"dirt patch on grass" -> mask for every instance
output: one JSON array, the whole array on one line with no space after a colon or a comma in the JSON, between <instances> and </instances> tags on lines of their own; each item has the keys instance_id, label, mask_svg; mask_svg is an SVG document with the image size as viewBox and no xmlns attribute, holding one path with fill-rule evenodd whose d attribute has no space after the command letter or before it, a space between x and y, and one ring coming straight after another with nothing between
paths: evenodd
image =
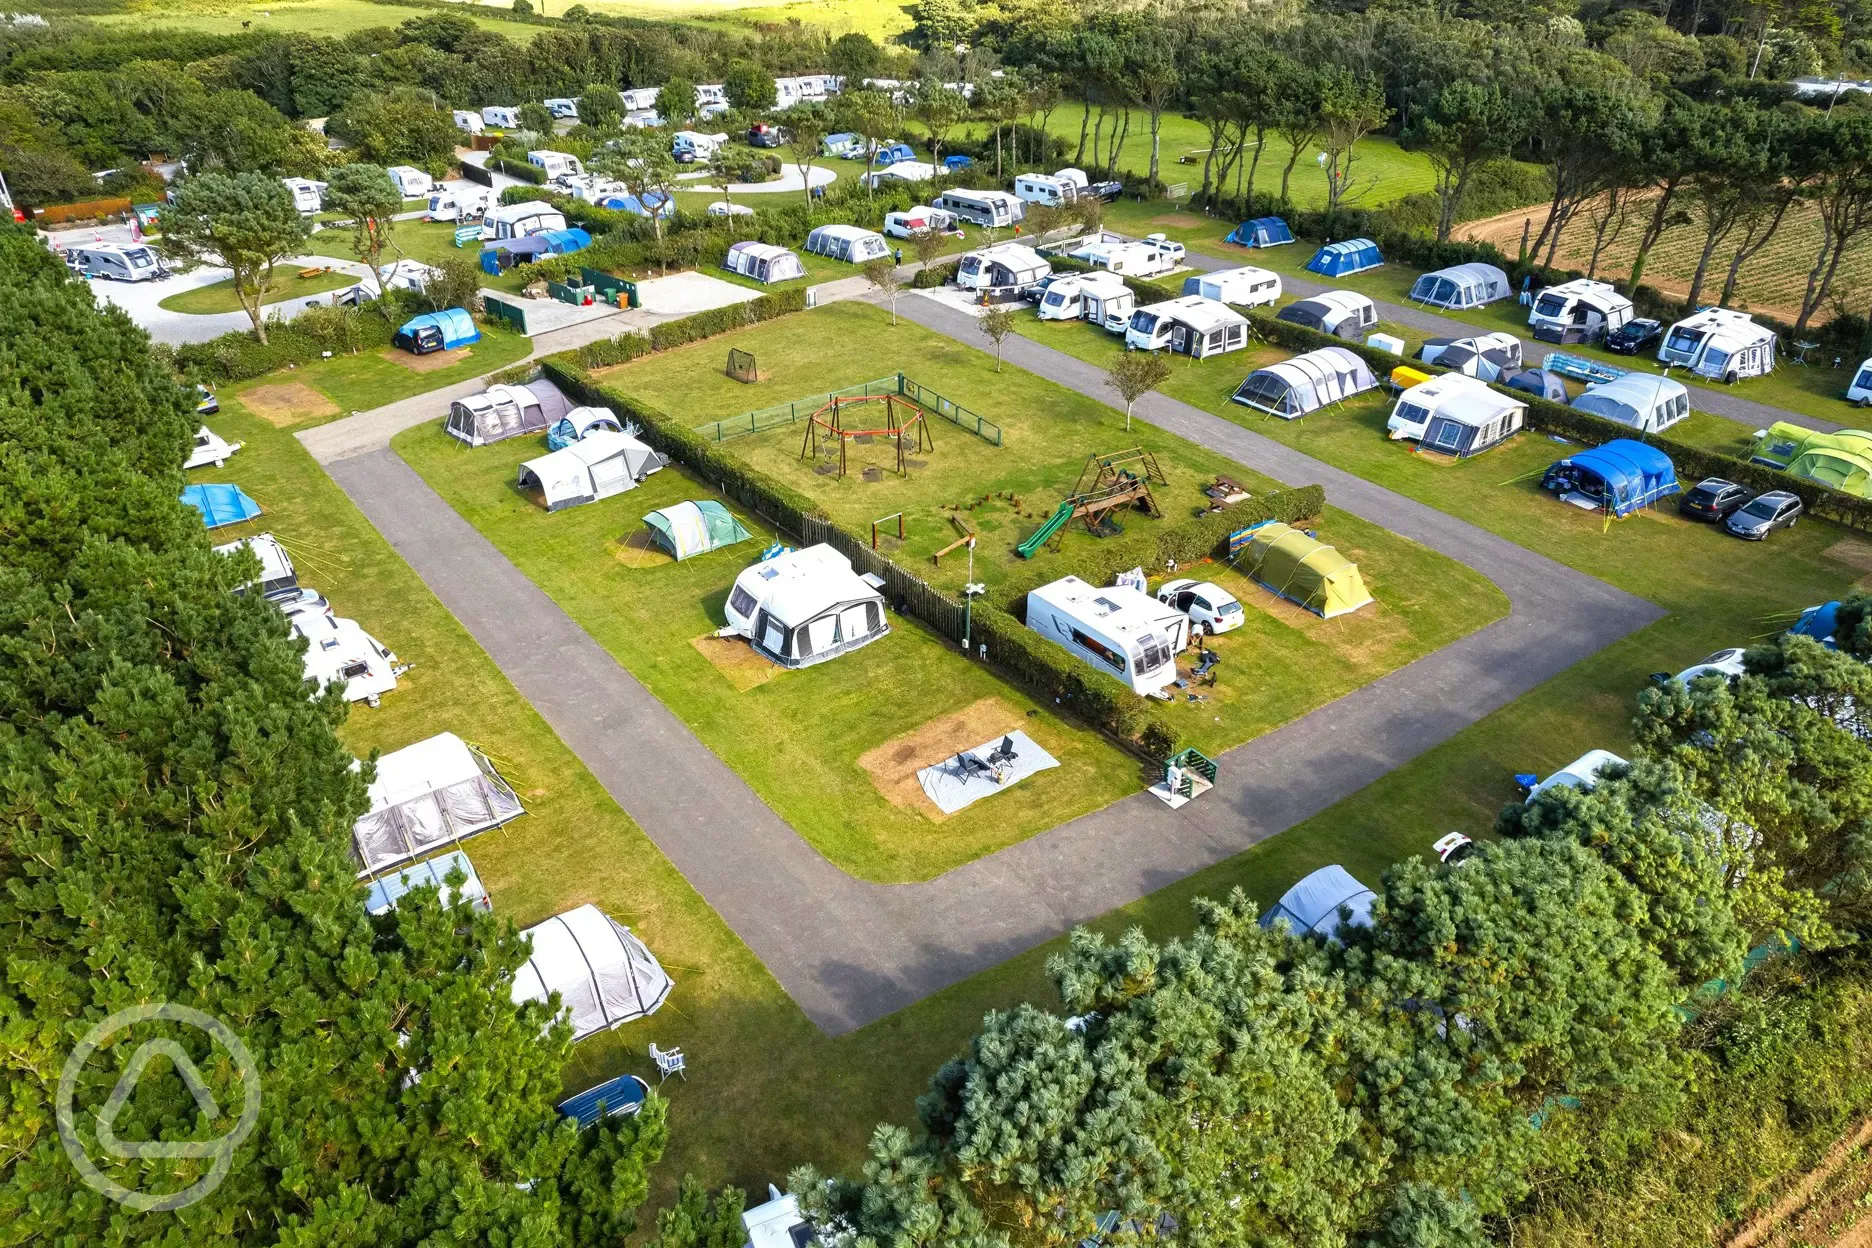
<instances>
[{"instance_id":1,"label":"dirt patch on grass","mask_svg":"<svg viewBox=\"0 0 1872 1248\"><path fill-rule=\"evenodd\" d=\"M784 670L757 652L749 642L738 637L724 638L705 635L691 640L691 645L723 675L738 692L745 692L767 682Z\"/></svg>"},{"instance_id":2,"label":"dirt patch on grass","mask_svg":"<svg viewBox=\"0 0 1872 1248\"><path fill-rule=\"evenodd\" d=\"M936 822L946 818L924 793L916 777L917 771L1017 728L1030 727L1019 709L996 696L979 700L966 708L935 718L864 753L858 761L882 796L898 808L915 811Z\"/></svg>"},{"instance_id":3,"label":"dirt patch on grass","mask_svg":"<svg viewBox=\"0 0 1872 1248\"><path fill-rule=\"evenodd\" d=\"M1204 218L1190 213L1170 213L1151 218L1151 224L1181 228L1201 228L1211 223Z\"/></svg>"},{"instance_id":4,"label":"dirt patch on grass","mask_svg":"<svg viewBox=\"0 0 1872 1248\"><path fill-rule=\"evenodd\" d=\"M395 348L387 348L378 353L381 357L417 373L429 373L443 370L472 357L474 348L461 348L436 352L420 356Z\"/></svg>"},{"instance_id":5,"label":"dirt patch on grass","mask_svg":"<svg viewBox=\"0 0 1872 1248\"><path fill-rule=\"evenodd\" d=\"M1723 1248L1865 1248L1872 1243L1872 1219L1867 1218L1867 1194L1872 1188L1872 1158L1865 1151L1872 1138L1872 1119L1836 1143L1815 1169L1801 1179L1769 1209L1752 1219L1723 1243Z\"/></svg>"},{"instance_id":6,"label":"dirt patch on grass","mask_svg":"<svg viewBox=\"0 0 1872 1248\"><path fill-rule=\"evenodd\" d=\"M256 416L277 427L286 427L306 421L336 415L339 411L337 404L323 394L303 382L287 382L256 387L243 392L238 397L238 401Z\"/></svg>"},{"instance_id":7,"label":"dirt patch on grass","mask_svg":"<svg viewBox=\"0 0 1872 1248\"><path fill-rule=\"evenodd\" d=\"M610 548L613 557L626 566L639 569L660 566L676 562L670 555L653 541L647 531L639 530L611 543Z\"/></svg>"},{"instance_id":8,"label":"dirt patch on grass","mask_svg":"<svg viewBox=\"0 0 1872 1248\"><path fill-rule=\"evenodd\" d=\"M1855 539L1848 538L1840 541L1822 552L1824 556L1848 567L1864 573L1872 573L1872 544Z\"/></svg>"}]
</instances>

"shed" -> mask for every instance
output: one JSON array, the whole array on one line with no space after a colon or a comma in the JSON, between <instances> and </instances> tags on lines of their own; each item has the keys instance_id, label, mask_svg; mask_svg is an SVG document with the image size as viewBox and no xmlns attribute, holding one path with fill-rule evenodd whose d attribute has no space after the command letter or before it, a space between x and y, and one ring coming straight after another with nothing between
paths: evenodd
<instances>
[{"instance_id":1,"label":"shed","mask_svg":"<svg viewBox=\"0 0 1872 1248\"><path fill-rule=\"evenodd\" d=\"M1324 244L1304 266L1309 271L1330 277L1346 276L1380 266L1384 263L1377 244L1369 238L1358 238L1340 242Z\"/></svg>"},{"instance_id":2,"label":"shed","mask_svg":"<svg viewBox=\"0 0 1872 1248\"><path fill-rule=\"evenodd\" d=\"M1261 915L1260 926L1271 929L1280 923L1296 935L1313 935L1337 942L1339 930L1346 926L1368 927L1372 923L1371 908L1376 895L1337 863L1314 870L1290 888L1281 899Z\"/></svg>"},{"instance_id":3,"label":"shed","mask_svg":"<svg viewBox=\"0 0 1872 1248\"><path fill-rule=\"evenodd\" d=\"M1264 248L1293 243L1295 239L1287 223L1281 217L1264 217L1243 222L1227 235L1224 241L1252 248Z\"/></svg>"},{"instance_id":4,"label":"shed","mask_svg":"<svg viewBox=\"0 0 1872 1248\"><path fill-rule=\"evenodd\" d=\"M1513 389L1555 402L1564 404L1569 401L1564 379L1560 374L1543 368L1521 370L1503 378L1504 384Z\"/></svg>"},{"instance_id":5,"label":"shed","mask_svg":"<svg viewBox=\"0 0 1872 1248\"><path fill-rule=\"evenodd\" d=\"M752 535L724 505L714 499L681 502L646 514L644 522L652 540L678 561L726 547L750 539Z\"/></svg>"},{"instance_id":6,"label":"shed","mask_svg":"<svg viewBox=\"0 0 1872 1248\"><path fill-rule=\"evenodd\" d=\"M805 270L798 256L781 246L754 241L743 241L732 244L728 249L722 267L731 272L768 284L805 277Z\"/></svg>"},{"instance_id":7,"label":"shed","mask_svg":"<svg viewBox=\"0 0 1872 1248\"><path fill-rule=\"evenodd\" d=\"M262 513L260 505L244 493L236 484L198 484L186 487L179 498L182 503L196 509L202 516L205 526L210 530L251 520Z\"/></svg>"},{"instance_id":8,"label":"shed","mask_svg":"<svg viewBox=\"0 0 1872 1248\"><path fill-rule=\"evenodd\" d=\"M366 899L367 911L375 916L395 908L402 897L414 888L433 886L438 892L443 905L450 905L458 894L479 910L492 911L491 901L466 852L454 851L407 867L371 882ZM447 886L446 877L453 870L460 870L465 878L458 891Z\"/></svg>"},{"instance_id":9,"label":"shed","mask_svg":"<svg viewBox=\"0 0 1872 1248\"><path fill-rule=\"evenodd\" d=\"M549 512L605 499L635 488L645 477L665 466L666 460L643 442L627 434L595 429L578 441L518 466L518 481L521 489L538 491L541 502Z\"/></svg>"},{"instance_id":10,"label":"shed","mask_svg":"<svg viewBox=\"0 0 1872 1248\"><path fill-rule=\"evenodd\" d=\"M1642 433L1659 432L1684 419L1689 413L1688 391L1682 384L1666 377L1633 373L1590 386L1570 404L1574 409L1612 421Z\"/></svg>"},{"instance_id":11,"label":"shed","mask_svg":"<svg viewBox=\"0 0 1872 1248\"><path fill-rule=\"evenodd\" d=\"M1362 581L1357 565L1326 544L1304 532L1275 520L1251 528L1247 544L1235 557L1246 564L1249 575L1263 587L1327 619L1352 612L1375 601Z\"/></svg>"},{"instance_id":12,"label":"shed","mask_svg":"<svg viewBox=\"0 0 1872 1248\"><path fill-rule=\"evenodd\" d=\"M1377 387L1377 381L1364 359L1344 348L1328 346L1252 372L1233 395L1233 401L1284 419L1295 419L1327 405Z\"/></svg>"},{"instance_id":13,"label":"shed","mask_svg":"<svg viewBox=\"0 0 1872 1248\"><path fill-rule=\"evenodd\" d=\"M393 337L393 344L418 355L440 350L448 350L468 346L479 341L480 335L469 313L460 308L450 308L443 311L419 315L404 323Z\"/></svg>"},{"instance_id":14,"label":"shed","mask_svg":"<svg viewBox=\"0 0 1872 1248\"><path fill-rule=\"evenodd\" d=\"M749 640L760 653L777 663L795 669L832 659L880 638L889 631L882 592L853 571L850 561L833 547L822 543L798 550L786 551L748 567L737 577L725 609L729 629Z\"/></svg>"},{"instance_id":15,"label":"shed","mask_svg":"<svg viewBox=\"0 0 1872 1248\"><path fill-rule=\"evenodd\" d=\"M549 427L547 439L549 451L558 451L581 440L595 430L606 430L618 433L627 432L610 408L582 406L571 410Z\"/></svg>"},{"instance_id":16,"label":"shed","mask_svg":"<svg viewBox=\"0 0 1872 1248\"><path fill-rule=\"evenodd\" d=\"M1453 310L1476 308L1508 297L1512 293L1508 277L1501 268L1487 263L1473 262L1451 266L1421 275L1413 285L1409 297L1413 302Z\"/></svg>"},{"instance_id":17,"label":"shed","mask_svg":"<svg viewBox=\"0 0 1872 1248\"><path fill-rule=\"evenodd\" d=\"M1623 437L1561 459L1549 467L1543 477L1542 486L1570 501L1605 510L1620 518L1680 491L1672 462L1660 449Z\"/></svg>"},{"instance_id":18,"label":"shed","mask_svg":"<svg viewBox=\"0 0 1872 1248\"><path fill-rule=\"evenodd\" d=\"M562 1014L572 1026L574 1041L652 1014L664 1003L673 987L670 977L647 947L628 929L590 903L555 916L520 933L531 941L531 955L515 972L511 993L514 1003L547 1002L555 992L560 998Z\"/></svg>"},{"instance_id":19,"label":"shed","mask_svg":"<svg viewBox=\"0 0 1872 1248\"><path fill-rule=\"evenodd\" d=\"M815 228L809 233L804 250L829 258L860 265L890 255L890 249L885 239L878 233L848 224L830 224Z\"/></svg>"},{"instance_id":20,"label":"shed","mask_svg":"<svg viewBox=\"0 0 1872 1248\"><path fill-rule=\"evenodd\" d=\"M480 395L468 396L451 402L445 433L472 446L486 445L519 435L544 431L570 410L571 402L551 381L538 380L522 385L492 385Z\"/></svg>"},{"instance_id":21,"label":"shed","mask_svg":"<svg viewBox=\"0 0 1872 1248\"><path fill-rule=\"evenodd\" d=\"M378 758L375 779L368 790L370 809L353 824L354 849L366 875L505 823L525 813L521 802L488 760L453 733L443 733Z\"/></svg>"}]
</instances>

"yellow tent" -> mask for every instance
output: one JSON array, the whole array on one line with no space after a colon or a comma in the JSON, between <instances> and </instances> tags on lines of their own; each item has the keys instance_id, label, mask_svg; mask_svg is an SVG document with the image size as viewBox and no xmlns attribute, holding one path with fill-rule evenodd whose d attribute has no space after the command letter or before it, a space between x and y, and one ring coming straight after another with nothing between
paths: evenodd
<instances>
[{"instance_id":1,"label":"yellow tent","mask_svg":"<svg viewBox=\"0 0 1872 1248\"><path fill-rule=\"evenodd\" d=\"M1250 576L1263 586L1327 618L1354 611L1374 601L1363 582L1357 566L1331 547L1284 523L1272 522L1254 528L1244 555Z\"/></svg>"}]
</instances>

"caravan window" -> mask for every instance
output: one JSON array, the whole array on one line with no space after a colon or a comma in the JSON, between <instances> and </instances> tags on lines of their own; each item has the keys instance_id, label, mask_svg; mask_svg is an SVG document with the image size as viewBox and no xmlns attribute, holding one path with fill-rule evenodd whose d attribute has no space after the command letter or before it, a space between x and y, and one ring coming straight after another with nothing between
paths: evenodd
<instances>
[{"instance_id":1,"label":"caravan window","mask_svg":"<svg viewBox=\"0 0 1872 1248\"><path fill-rule=\"evenodd\" d=\"M1539 315L1550 318L1557 318L1563 315L1566 309L1568 300L1565 296L1554 294L1543 294L1537 302L1535 310Z\"/></svg>"},{"instance_id":2,"label":"caravan window","mask_svg":"<svg viewBox=\"0 0 1872 1248\"><path fill-rule=\"evenodd\" d=\"M1074 628L1068 630L1073 641L1088 652L1095 655L1121 673L1125 671L1125 660L1123 655L1116 652L1102 642L1084 633L1080 630Z\"/></svg>"},{"instance_id":3,"label":"caravan window","mask_svg":"<svg viewBox=\"0 0 1872 1248\"><path fill-rule=\"evenodd\" d=\"M1156 314L1140 310L1134 313L1130 323L1130 327L1142 334L1150 334L1154 332L1157 324L1158 318Z\"/></svg>"},{"instance_id":4,"label":"caravan window","mask_svg":"<svg viewBox=\"0 0 1872 1248\"><path fill-rule=\"evenodd\" d=\"M1872 368L1867 368L1862 370L1854 380L1852 388L1857 389L1872 389Z\"/></svg>"},{"instance_id":5,"label":"caravan window","mask_svg":"<svg viewBox=\"0 0 1872 1248\"><path fill-rule=\"evenodd\" d=\"M738 585L734 589L730 602L731 606L737 614L744 618L750 617L756 608L756 599L744 588Z\"/></svg>"},{"instance_id":6,"label":"caravan window","mask_svg":"<svg viewBox=\"0 0 1872 1248\"><path fill-rule=\"evenodd\" d=\"M1153 633L1146 633L1139 639L1142 652L1137 674L1141 676L1147 675L1173 660L1173 654L1167 642Z\"/></svg>"},{"instance_id":7,"label":"caravan window","mask_svg":"<svg viewBox=\"0 0 1872 1248\"><path fill-rule=\"evenodd\" d=\"M1402 422L1421 425L1426 423L1430 418L1431 413L1428 409L1416 403L1400 402L1396 408L1395 415Z\"/></svg>"},{"instance_id":8,"label":"caravan window","mask_svg":"<svg viewBox=\"0 0 1872 1248\"><path fill-rule=\"evenodd\" d=\"M126 254L132 266L139 269L153 267L155 262L153 257L147 250L139 249L127 252Z\"/></svg>"},{"instance_id":9,"label":"caravan window","mask_svg":"<svg viewBox=\"0 0 1872 1248\"><path fill-rule=\"evenodd\" d=\"M1666 348L1675 352L1693 353L1703 341L1704 335L1702 330L1677 328L1671 333Z\"/></svg>"},{"instance_id":10,"label":"caravan window","mask_svg":"<svg viewBox=\"0 0 1872 1248\"><path fill-rule=\"evenodd\" d=\"M1705 356L1704 366L1715 372L1721 372L1730 358L1730 353L1714 348Z\"/></svg>"},{"instance_id":11,"label":"caravan window","mask_svg":"<svg viewBox=\"0 0 1872 1248\"><path fill-rule=\"evenodd\" d=\"M1063 307L1067 301L1066 295L1058 291L1049 291L1043 301L1046 306L1054 308Z\"/></svg>"}]
</instances>

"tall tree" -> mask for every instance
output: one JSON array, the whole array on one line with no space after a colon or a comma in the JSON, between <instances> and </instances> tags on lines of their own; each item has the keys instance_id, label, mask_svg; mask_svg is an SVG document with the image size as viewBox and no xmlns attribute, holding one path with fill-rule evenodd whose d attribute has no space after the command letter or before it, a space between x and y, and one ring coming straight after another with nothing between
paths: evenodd
<instances>
[{"instance_id":1,"label":"tall tree","mask_svg":"<svg viewBox=\"0 0 1872 1248\"><path fill-rule=\"evenodd\" d=\"M327 210L346 215L350 220L352 232L351 246L353 253L367 264L383 316L390 317L391 311L383 297L385 290L383 273L385 253L394 247L395 217L402 205L401 193L382 166L354 162L332 170L324 199Z\"/></svg>"},{"instance_id":2,"label":"tall tree","mask_svg":"<svg viewBox=\"0 0 1872 1248\"><path fill-rule=\"evenodd\" d=\"M917 83L911 95L907 114L923 126L930 141L933 163L939 171L942 167L941 147L951 131L968 115L969 103L961 93L932 78L925 78Z\"/></svg>"},{"instance_id":3,"label":"tall tree","mask_svg":"<svg viewBox=\"0 0 1872 1248\"><path fill-rule=\"evenodd\" d=\"M1498 86L1458 80L1445 87L1426 106L1417 111L1399 139L1403 148L1424 153L1436 175L1435 191L1439 208L1436 239L1447 242L1461 211L1463 200L1476 173L1505 158L1526 138L1528 119L1516 96L1504 94Z\"/></svg>"},{"instance_id":4,"label":"tall tree","mask_svg":"<svg viewBox=\"0 0 1872 1248\"><path fill-rule=\"evenodd\" d=\"M183 182L164 211L160 250L187 269L207 262L230 270L233 289L261 344L267 343L267 328L263 315L265 295L277 263L298 253L307 239L307 227L296 208L291 194L279 180L260 173L201 173Z\"/></svg>"},{"instance_id":5,"label":"tall tree","mask_svg":"<svg viewBox=\"0 0 1872 1248\"><path fill-rule=\"evenodd\" d=\"M1702 243L1685 301L1687 308L1696 308L1713 259L1725 243L1732 247L1731 273L1774 232L1794 195L1788 178L1790 153L1780 143L1786 126L1778 115L1752 105L1738 105L1718 113L1701 114L1703 123L1716 128L1698 137L1704 158L1686 184L1691 221L1702 233Z\"/></svg>"},{"instance_id":6,"label":"tall tree","mask_svg":"<svg viewBox=\"0 0 1872 1248\"><path fill-rule=\"evenodd\" d=\"M1386 105L1382 87L1376 76L1355 74L1341 70L1327 76L1322 84L1320 113L1320 136L1326 161L1328 211L1336 209L1353 193L1352 172L1359 142L1368 134L1385 124L1392 112Z\"/></svg>"},{"instance_id":7,"label":"tall tree","mask_svg":"<svg viewBox=\"0 0 1872 1248\"><path fill-rule=\"evenodd\" d=\"M1872 119L1857 111L1828 117L1824 122L1807 127L1808 139L1802 154L1814 169L1814 182L1806 191L1821 224L1821 241L1807 279L1793 333L1798 339L1830 294L1843 259L1872 227Z\"/></svg>"},{"instance_id":8,"label":"tall tree","mask_svg":"<svg viewBox=\"0 0 1872 1248\"><path fill-rule=\"evenodd\" d=\"M1312 146L1320 131L1322 96L1324 85L1323 75L1316 69L1290 61L1283 64L1274 86L1275 93L1270 111L1270 127L1287 145L1288 158L1282 170L1280 201L1290 202L1290 188L1292 173L1306 150Z\"/></svg>"},{"instance_id":9,"label":"tall tree","mask_svg":"<svg viewBox=\"0 0 1872 1248\"><path fill-rule=\"evenodd\" d=\"M888 92L866 89L843 92L833 106L832 112L835 123L860 136L863 141L867 165L885 141L893 137L901 123L900 113ZM875 180L866 179L867 198L875 198Z\"/></svg>"},{"instance_id":10,"label":"tall tree","mask_svg":"<svg viewBox=\"0 0 1872 1248\"><path fill-rule=\"evenodd\" d=\"M696 84L688 78L678 74L669 77L664 81L657 96L656 112L668 126L680 126L695 120L697 116Z\"/></svg>"},{"instance_id":11,"label":"tall tree","mask_svg":"<svg viewBox=\"0 0 1872 1248\"><path fill-rule=\"evenodd\" d=\"M1549 90L1540 97L1532 126L1554 187L1548 211L1529 255L1538 258L1545 247L1547 264L1552 264L1565 228L1581 204L1602 193L1630 167L1650 122L1648 111L1623 93L1592 85L1570 85Z\"/></svg>"},{"instance_id":12,"label":"tall tree","mask_svg":"<svg viewBox=\"0 0 1872 1248\"><path fill-rule=\"evenodd\" d=\"M800 176L806 205L810 209L813 200L811 174L816 162L823 154L823 142L831 130L831 124L825 106L815 103L797 105L786 113L787 149Z\"/></svg>"},{"instance_id":13,"label":"tall tree","mask_svg":"<svg viewBox=\"0 0 1872 1248\"><path fill-rule=\"evenodd\" d=\"M607 83L592 83L577 98L578 116L581 124L593 131L607 134L616 128L623 115L622 99L617 89Z\"/></svg>"},{"instance_id":14,"label":"tall tree","mask_svg":"<svg viewBox=\"0 0 1872 1248\"><path fill-rule=\"evenodd\" d=\"M777 89L773 76L761 66L750 61L741 60L732 63L723 79L724 93L730 106L749 115L763 113L774 108L777 102Z\"/></svg>"},{"instance_id":15,"label":"tall tree","mask_svg":"<svg viewBox=\"0 0 1872 1248\"><path fill-rule=\"evenodd\" d=\"M1150 131L1149 181L1154 184L1159 181L1162 115L1183 88L1182 60L1183 42L1180 28L1157 22L1140 31L1127 50L1127 76L1135 97L1147 112Z\"/></svg>"},{"instance_id":16,"label":"tall tree","mask_svg":"<svg viewBox=\"0 0 1872 1248\"><path fill-rule=\"evenodd\" d=\"M660 133L632 129L612 142L603 153L593 157L593 171L622 183L650 217L655 239L661 243L667 205L672 202L678 169L667 142Z\"/></svg>"}]
</instances>

